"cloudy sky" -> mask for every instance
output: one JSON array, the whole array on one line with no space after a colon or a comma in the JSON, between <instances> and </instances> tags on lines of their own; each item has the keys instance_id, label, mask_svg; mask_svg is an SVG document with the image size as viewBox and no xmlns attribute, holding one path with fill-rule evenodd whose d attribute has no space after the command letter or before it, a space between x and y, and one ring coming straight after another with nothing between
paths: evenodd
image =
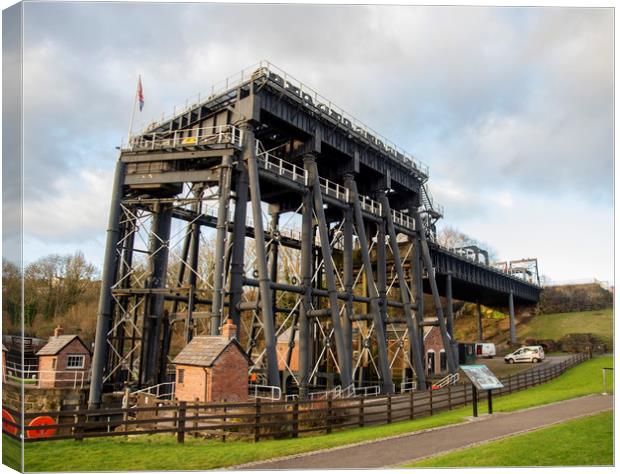
<instances>
[{"instance_id":1,"label":"cloudy sky","mask_svg":"<svg viewBox=\"0 0 620 474\"><path fill-rule=\"evenodd\" d=\"M27 262L49 253L71 253L80 248L96 264L101 266L113 167L121 139L126 135L138 72L142 74L146 105L136 119L136 129L223 78L266 58L429 164L432 193L446 208L444 222L490 244L502 260L538 256L541 272L555 280L590 278L613 280L613 10L609 9L360 6L55 3L26 3L24 11L24 257Z\"/></svg>"}]
</instances>

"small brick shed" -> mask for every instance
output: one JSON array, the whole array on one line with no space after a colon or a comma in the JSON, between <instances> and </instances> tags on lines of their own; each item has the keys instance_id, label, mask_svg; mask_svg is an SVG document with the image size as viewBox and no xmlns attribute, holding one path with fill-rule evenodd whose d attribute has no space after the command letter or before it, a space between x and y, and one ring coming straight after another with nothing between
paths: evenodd
<instances>
[{"instance_id":1,"label":"small brick shed","mask_svg":"<svg viewBox=\"0 0 620 474\"><path fill-rule=\"evenodd\" d=\"M38 372L40 388L51 388L81 386L87 380L91 365L91 353L85 343L76 335L63 335L61 326L55 328L54 335L48 341L36 354L38 358Z\"/></svg>"},{"instance_id":2,"label":"small brick shed","mask_svg":"<svg viewBox=\"0 0 620 474\"><path fill-rule=\"evenodd\" d=\"M424 341L425 365L426 373L432 376L442 374L447 372L447 361L440 329L439 326L428 326L425 328Z\"/></svg>"},{"instance_id":3,"label":"small brick shed","mask_svg":"<svg viewBox=\"0 0 620 474\"><path fill-rule=\"evenodd\" d=\"M236 327L229 319L222 328L222 335L216 336L195 336L176 357L173 361L176 367L175 397L180 401L190 401L211 402L228 401L233 402L244 401L248 400L248 369L251 361L235 337Z\"/></svg>"}]
</instances>

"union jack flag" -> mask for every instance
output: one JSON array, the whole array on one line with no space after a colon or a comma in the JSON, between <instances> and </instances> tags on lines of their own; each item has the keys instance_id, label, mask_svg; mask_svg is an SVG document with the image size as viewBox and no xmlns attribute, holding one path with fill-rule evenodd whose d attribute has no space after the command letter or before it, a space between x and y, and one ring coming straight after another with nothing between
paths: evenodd
<instances>
[{"instance_id":1,"label":"union jack flag","mask_svg":"<svg viewBox=\"0 0 620 474\"><path fill-rule=\"evenodd\" d=\"M139 109L141 111L142 111L144 104L144 100L143 89L140 75L139 77L137 95L138 93Z\"/></svg>"}]
</instances>

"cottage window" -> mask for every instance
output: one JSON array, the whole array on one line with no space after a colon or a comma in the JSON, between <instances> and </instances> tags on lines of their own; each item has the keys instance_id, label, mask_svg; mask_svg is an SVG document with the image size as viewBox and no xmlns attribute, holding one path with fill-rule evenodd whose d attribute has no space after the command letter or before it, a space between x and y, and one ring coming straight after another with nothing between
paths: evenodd
<instances>
[{"instance_id":1,"label":"cottage window","mask_svg":"<svg viewBox=\"0 0 620 474\"><path fill-rule=\"evenodd\" d=\"M57 359L58 358L53 358L52 361L52 369L54 370L56 369Z\"/></svg>"},{"instance_id":2,"label":"cottage window","mask_svg":"<svg viewBox=\"0 0 620 474\"><path fill-rule=\"evenodd\" d=\"M67 360L67 369L80 369L84 368L85 358L85 356L83 355L69 354Z\"/></svg>"},{"instance_id":3,"label":"cottage window","mask_svg":"<svg viewBox=\"0 0 620 474\"><path fill-rule=\"evenodd\" d=\"M447 369L447 356L445 350L442 349L440 352L440 370L441 372L445 372Z\"/></svg>"},{"instance_id":4,"label":"cottage window","mask_svg":"<svg viewBox=\"0 0 620 474\"><path fill-rule=\"evenodd\" d=\"M184 382L184 374L185 370L183 369L178 369L178 373L177 382L179 384L183 384Z\"/></svg>"}]
</instances>

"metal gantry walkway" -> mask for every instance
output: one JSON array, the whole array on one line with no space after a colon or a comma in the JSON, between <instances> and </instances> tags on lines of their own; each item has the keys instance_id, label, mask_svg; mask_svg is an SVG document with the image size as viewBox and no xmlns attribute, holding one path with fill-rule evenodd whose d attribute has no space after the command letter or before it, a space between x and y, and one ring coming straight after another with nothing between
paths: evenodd
<instances>
[{"instance_id":1,"label":"metal gantry walkway","mask_svg":"<svg viewBox=\"0 0 620 474\"><path fill-rule=\"evenodd\" d=\"M90 404L100 404L102 390L118 388L128 382L137 389L167 382L170 346L186 343L196 334L217 334L224 319L230 317L239 329L238 338L254 363L251 369L262 383L304 396L311 390L330 386L379 385L382 393L393 393L396 382L425 387L422 347L423 291L431 292L445 348L453 348L451 294L467 301L467 284L478 300L502 300L507 305L536 303L540 287L436 244L434 223L444 214L429 192L427 167L305 86L265 62L192 106L136 135L122 149L116 172L109 222L93 368ZM447 363L451 374L457 370L456 350L450 350ZM448 297L447 312L442 308L440 296ZM203 227L215 228L213 240ZM286 343L285 356L277 347Z\"/></svg>"}]
</instances>

